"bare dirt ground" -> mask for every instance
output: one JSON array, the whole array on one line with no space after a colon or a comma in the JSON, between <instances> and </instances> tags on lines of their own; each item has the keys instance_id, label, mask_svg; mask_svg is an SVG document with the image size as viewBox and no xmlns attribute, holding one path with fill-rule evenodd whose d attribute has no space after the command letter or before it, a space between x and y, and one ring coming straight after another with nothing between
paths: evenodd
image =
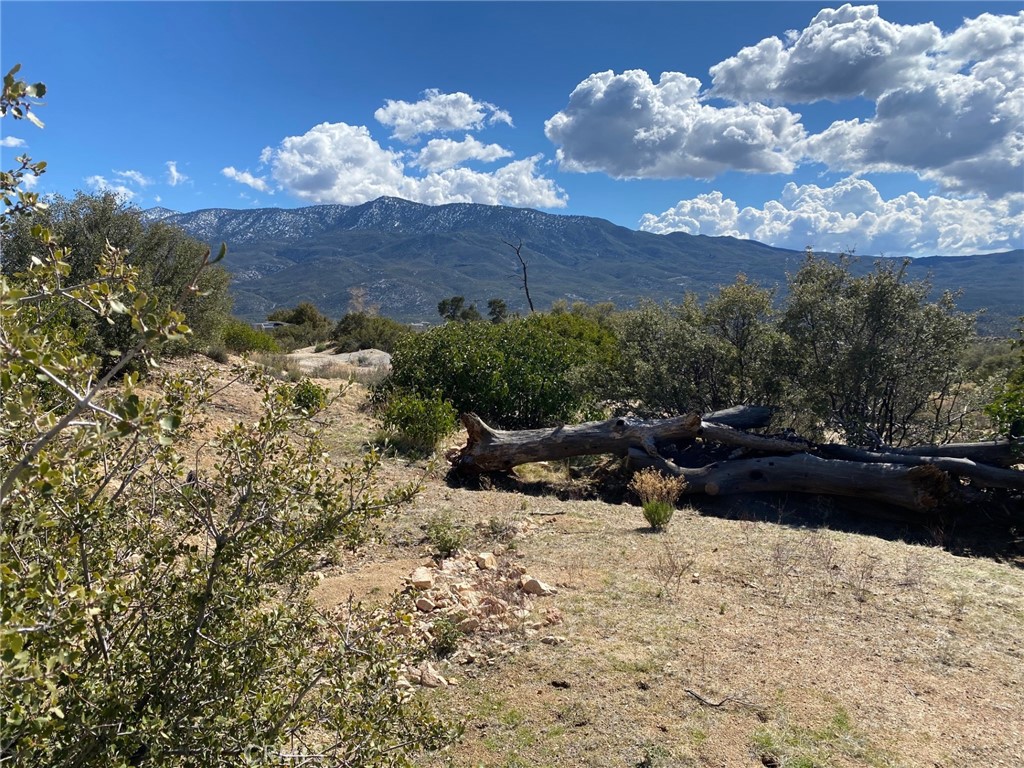
<instances>
[{"instance_id":1,"label":"bare dirt ground","mask_svg":"<svg viewBox=\"0 0 1024 768\"><path fill-rule=\"evenodd\" d=\"M380 540L355 554L341 552L324 565L315 598L323 607L343 603L352 595L366 602L387 601L417 566L437 566L435 547L425 533L429 522L444 518L463 536L469 553L493 551L501 563L519 565L558 592L532 598L496 642L500 654L456 654L435 664L450 685L418 691L443 711L466 721L465 739L447 752L420 758L421 766L888 766L1016 768L1024 764L1024 573L1020 560L957 556L946 549L947 532L871 523L853 525L848 509L801 499L742 500L703 510L681 509L663 534L649 534L638 507L587 499L567 464L525 468L531 494L448 486L442 464L387 458L382 471L388 483L425 477L424 489L411 506L381 524ZM323 433L336 462L355 459L377 430L357 385L329 410L335 423ZM255 417L257 398L236 383L213 405L211 428Z\"/></svg>"}]
</instances>

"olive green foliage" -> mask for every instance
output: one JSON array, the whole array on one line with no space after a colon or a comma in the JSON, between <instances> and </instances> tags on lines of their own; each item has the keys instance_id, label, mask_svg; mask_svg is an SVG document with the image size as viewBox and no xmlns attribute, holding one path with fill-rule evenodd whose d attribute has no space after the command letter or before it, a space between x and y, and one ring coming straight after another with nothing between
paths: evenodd
<instances>
[{"instance_id":1,"label":"olive green foliage","mask_svg":"<svg viewBox=\"0 0 1024 768\"><path fill-rule=\"evenodd\" d=\"M996 429L1001 436L1018 438L1024 436L1024 318L1021 318L1017 332L1018 338L1013 342L1017 352L1017 364L1008 374L1005 381L994 401L986 406L986 411L995 423Z\"/></svg>"},{"instance_id":2,"label":"olive green foliage","mask_svg":"<svg viewBox=\"0 0 1024 768\"><path fill-rule=\"evenodd\" d=\"M159 222L144 227L138 209L129 206L110 193L95 195L79 193L72 199L56 198L48 201L46 210L36 212L31 218L19 217L3 236L3 271L8 277L27 269L34 258L44 258L44 248L31 232L32 226L39 225L47 228L69 253L64 258L70 272L65 277L72 284L89 282L101 277L99 270L107 243L126 252L126 262L137 271L140 289L163 306L179 306L191 331L189 337L163 347L163 354L203 350L220 340L223 327L229 316L231 303L228 288L229 274L219 266L198 270L210 249L177 228ZM68 308L68 323L85 350L102 358L104 369L109 368L129 346L135 332L127 315L98 319L82 307ZM139 358L129 369L138 368L144 359Z\"/></svg>"},{"instance_id":3,"label":"olive green foliage","mask_svg":"<svg viewBox=\"0 0 1024 768\"><path fill-rule=\"evenodd\" d=\"M307 346L311 346L330 338L334 323L312 303L304 301L299 303L296 307L289 309L282 308L271 312L266 318L271 321L279 321L289 324L272 330L272 335L282 348L288 351Z\"/></svg>"},{"instance_id":4,"label":"olive green foliage","mask_svg":"<svg viewBox=\"0 0 1024 768\"><path fill-rule=\"evenodd\" d=\"M26 153L15 158L17 166L9 170L0 169L0 194L6 212L0 224L0 233L9 230L18 216L40 210L42 206L37 192L33 192L23 187L26 177L35 178L45 173L46 161L33 162ZM42 83L30 84L17 78L21 65L17 64L4 76L2 94L0 98L0 118L9 114L15 119L28 119L40 128L42 124L32 110L46 93L46 86Z\"/></svg>"},{"instance_id":5,"label":"olive green foliage","mask_svg":"<svg viewBox=\"0 0 1024 768\"><path fill-rule=\"evenodd\" d=\"M496 323L504 322L509 317L509 312L507 304L503 299L497 298L492 298L487 302L488 310L488 316L491 322Z\"/></svg>"},{"instance_id":6,"label":"olive green foliage","mask_svg":"<svg viewBox=\"0 0 1024 768\"><path fill-rule=\"evenodd\" d=\"M431 647L435 655L440 659L449 657L456 651L464 635L456 623L446 616L441 616L432 622L430 632L431 638Z\"/></svg>"},{"instance_id":7,"label":"olive green foliage","mask_svg":"<svg viewBox=\"0 0 1024 768\"><path fill-rule=\"evenodd\" d=\"M328 400L328 393L326 388L305 377L291 388L290 394L293 407L307 415L312 415L322 410L326 407Z\"/></svg>"},{"instance_id":8,"label":"olive green foliage","mask_svg":"<svg viewBox=\"0 0 1024 768\"><path fill-rule=\"evenodd\" d=\"M591 412L596 399L579 374L584 368L609 361L615 352L615 336L594 321L577 314L563 313L516 318L500 324L467 322L447 324L404 339L392 357L392 372L376 396L386 399L396 393L414 393L421 397L448 400L459 413L474 412L490 423L506 428L526 428L564 423Z\"/></svg>"},{"instance_id":9,"label":"olive green foliage","mask_svg":"<svg viewBox=\"0 0 1024 768\"><path fill-rule=\"evenodd\" d=\"M642 411L652 414L676 414L691 411L711 411L737 404L777 405L783 398L786 340L774 324L773 293L749 283L741 274L735 284L723 288L703 306L690 294L678 305L660 305L649 302L613 317L614 328L620 343L619 365L613 370L611 395L621 401L640 401Z\"/></svg>"},{"instance_id":10,"label":"olive green foliage","mask_svg":"<svg viewBox=\"0 0 1024 768\"><path fill-rule=\"evenodd\" d=\"M652 529L657 532L663 531L671 520L674 514L675 508L673 504L663 501L652 500L643 503L642 508L644 517Z\"/></svg>"},{"instance_id":11,"label":"olive green foliage","mask_svg":"<svg viewBox=\"0 0 1024 768\"><path fill-rule=\"evenodd\" d=\"M226 322L222 333L222 342L228 350L240 354L251 352L277 352L280 348L275 338L268 333L257 329L245 321L232 318Z\"/></svg>"},{"instance_id":12,"label":"olive green foliage","mask_svg":"<svg viewBox=\"0 0 1024 768\"><path fill-rule=\"evenodd\" d=\"M906 280L906 265L878 260L872 273L853 278L847 260L834 262L809 254L800 270L790 278L790 292L780 326L791 340L793 367L787 371L794 383L794 409L812 415L822 427L839 431L847 441L862 446L898 445L947 439L959 430L964 410L965 373L959 364L972 337L974 317L957 311L953 296L948 293L935 302L928 302L929 285Z\"/></svg>"},{"instance_id":13,"label":"olive green foliage","mask_svg":"<svg viewBox=\"0 0 1024 768\"><path fill-rule=\"evenodd\" d=\"M449 321L468 322L473 322L481 320L482 316L473 302L466 307L464 296L453 296L439 302L438 307L438 312L441 317Z\"/></svg>"},{"instance_id":14,"label":"olive green foliage","mask_svg":"<svg viewBox=\"0 0 1024 768\"><path fill-rule=\"evenodd\" d=\"M410 499L415 487L383 488L377 478L378 457L373 453L352 464L333 466L311 422L294 408L294 391L255 372L238 371L264 396L258 420L221 429L198 453L188 441L202 425L203 405L214 392L205 374L164 378L154 395L143 394L133 373L113 383L133 359L190 336L181 313L159 296L139 289L145 283L122 249L106 245L92 264L96 276L72 280L72 255L45 226L31 228L37 258L15 277L0 273L0 386L4 393L0 423L0 655L0 756L5 766L201 766L278 765L297 760L307 765L407 766L414 750L445 745L456 733L396 686L400 667L423 652L404 637L397 609L324 615L310 601L310 569L339 544L355 546L369 535L372 520ZM120 358L101 374L97 358L73 343L68 306L86 309L100 319L124 317L133 331Z\"/></svg>"},{"instance_id":15,"label":"olive green foliage","mask_svg":"<svg viewBox=\"0 0 1024 768\"><path fill-rule=\"evenodd\" d=\"M466 543L468 539L468 532L456 524L449 513L445 512L438 515L429 521L426 527L426 539L436 548L440 558L447 558L456 554Z\"/></svg>"},{"instance_id":16,"label":"olive green foliage","mask_svg":"<svg viewBox=\"0 0 1024 768\"><path fill-rule=\"evenodd\" d=\"M379 417L386 437L390 444L401 452L417 455L428 455L433 453L440 441L455 431L457 413L450 403L437 397L424 397L414 394L406 394L399 392L391 396L380 408Z\"/></svg>"},{"instance_id":17,"label":"olive green foliage","mask_svg":"<svg viewBox=\"0 0 1024 768\"><path fill-rule=\"evenodd\" d=\"M336 345L336 352L345 353L368 349L377 349L391 353L402 339L411 332L408 326L388 317L362 312L347 312L332 330L331 337Z\"/></svg>"}]
</instances>

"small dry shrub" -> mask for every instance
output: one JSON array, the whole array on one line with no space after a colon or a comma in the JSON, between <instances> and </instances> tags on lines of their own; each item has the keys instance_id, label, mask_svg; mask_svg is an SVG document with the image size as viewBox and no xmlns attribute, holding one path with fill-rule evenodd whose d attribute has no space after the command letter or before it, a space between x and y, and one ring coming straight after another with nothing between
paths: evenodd
<instances>
[{"instance_id":1,"label":"small dry shrub","mask_svg":"<svg viewBox=\"0 0 1024 768\"><path fill-rule=\"evenodd\" d=\"M669 544L665 543L659 552L651 556L646 569L659 584L658 597L671 597L676 595L684 581L691 572L695 562L694 555L675 550Z\"/></svg>"},{"instance_id":2,"label":"small dry shrub","mask_svg":"<svg viewBox=\"0 0 1024 768\"><path fill-rule=\"evenodd\" d=\"M653 468L646 468L636 473L630 481L628 488L638 496L642 505L645 518L654 530L662 530L672 518L675 504L686 486L686 481L682 478L668 476Z\"/></svg>"}]
</instances>

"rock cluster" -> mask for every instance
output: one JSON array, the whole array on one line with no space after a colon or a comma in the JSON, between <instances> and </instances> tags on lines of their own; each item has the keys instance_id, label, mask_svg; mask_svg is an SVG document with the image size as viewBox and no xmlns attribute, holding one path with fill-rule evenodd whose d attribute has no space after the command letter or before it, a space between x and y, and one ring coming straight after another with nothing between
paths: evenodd
<instances>
[{"instance_id":1,"label":"rock cluster","mask_svg":"<svg viewBox=\"0 0 1024 768\"><path fill-rule=\"evenodd\" d=\"M493 552L464 552L437 565L417 567L408 577L406 590L414 608L405 631L419 636L432 646L437 640L438 627L455 627L462 636L456 650L443 662L449 669L458 664L493 664L496 658L514 652L519 642L540 633L546 628L562 623L563 617L557 608L549 607L541 611L536 604L536 599L554 595L557 590L528 573L526 568ZM404 687L416 684L428 687L444 687L455 682L438 671L439 662L425 661L405 670L400 684ZM551 645L559 645L566 641L563 636L545 635L540 640Z\"/></svg>"}]
</instances>

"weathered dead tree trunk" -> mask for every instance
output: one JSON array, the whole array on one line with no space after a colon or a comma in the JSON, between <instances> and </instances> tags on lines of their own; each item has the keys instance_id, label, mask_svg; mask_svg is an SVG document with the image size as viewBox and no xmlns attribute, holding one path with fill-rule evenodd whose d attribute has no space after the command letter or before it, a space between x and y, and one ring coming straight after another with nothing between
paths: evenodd
<instances>
[{"instance_id":1,"label":"weathered dead tree trunk","mask_svg":"<svg viewBox=\"0 0 1024 768\"><path fill-rule=\"evenodd\" d=\"M702 417L705 421L732 427L738 429L754 429L768 427L772 414L772 408L765 406L740 405L726 409L709 413Z\"/></svg>"},{"instance_id":2,"label":"weathered dead tree trunk","mask_svg":"<svg viewBox=\"0 0 1024 768\"><path fill-rule=\"evenodd\" d=\"M807 454L726 461L695 469L682 468L658 456L651 456L637 449L629 452L629 463L636 468L652 466L666 473L682 477L688 482L683 494L731 495L742 493L773 492L790 492L853 497L890 504L914 511L925 512L960 500L958 491L945 473L933 466L906 466L879 463L867 464L849 461L823 459Z\"/></svg>"},{"instance_id":3,"label":"weathered dead tree trunk","mask_svg":"<svg viewBox=\"0 0 1024 768\"><path fill-rule=\"evenodd\" d=\"M700 417L697 413L658 421L624 418L544 429L509 431L492 429L474 414L464 414L462 420L468 432L467 445L451 458L455 471L470 474L510 470L521 464L587 455L610 454L626 457L635 468L651 466L687 479L687 494L720 495L759 492L791 492L856 497L922 512L959 504L979 496L979 487L1024 491L1024 472L1008 468L1013 456L1012 446L1005 441L872 452L844 445L818 445L801 438L755 435L726 423L765 426L771 411L744 406ZM680 466L664 456L682 445L690 463L701 462L704 466ZM712 449L711 443L735 449L724 459L722 448ZM970 481L970 487L963 485L961 477ZM989 457L991 464L978 460Z\"/></svg>"},{"instance_id":4,"label":"weathered dead tree trunk","mask_svg":"<svg viewBox=\"0 0 1024 768\"><path fill-rule=\"evenodd\" d=\"M929 445L892 449L890 453L905 455L943 457L967 459L976 462L1006 468L1023 462L1020 451L1022 444L1018 437L1016 443L1003 439L974 443L952 443L941 445Z\"/></svg>"},{"instance_id":5,"label":"weathered dead tree trunk","mask_svg":"<svg viewBox=\"0 0 1024 768\"><path fill-rule=\"evenodd\" d=\"M467 444L452 461L458 471L474 472L505 471L522 464L587 455L610 454L625 456L630 447L639 446L656 454L656 445L693 438L699 434L702 422L699 414L690 414L676 418L653 421L623 418L543 429L508 431L492 429L475 414L462 414L462 422L468 433Z\"/></svg>"}]
</instances>

